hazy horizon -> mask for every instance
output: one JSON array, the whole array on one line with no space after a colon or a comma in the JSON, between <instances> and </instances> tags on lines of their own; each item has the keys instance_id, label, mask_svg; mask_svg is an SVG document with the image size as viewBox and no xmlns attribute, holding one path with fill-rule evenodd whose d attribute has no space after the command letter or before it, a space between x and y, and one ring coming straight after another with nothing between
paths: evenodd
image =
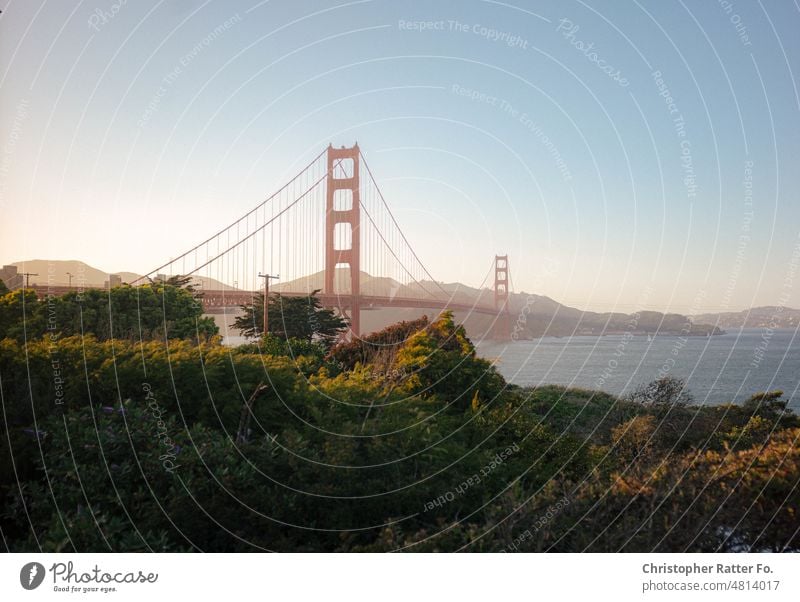
<instances>
[{"instance_id":1,"label":"hazy horizon","mask_svg":"<svg viewBox=\"0 0 800 602\"><path fill-rule=\"evenodd\" d=\"M700 310L690 313L652 305L632 306L622 303L612 308L591 308L564 302L545 294L532 291L517 290L511 292L519 295L534 294L549 297L557 302L582 311L602 313L612 312L631 313L638 311L654 311L664 313L676 313L691 316L709 313L735 313L765 306L753 306L749 307L717 309L709 308ZM141 276L148 271L126 270L128 269L109 271L100 269L97 265L92 265L77 259L42 259L38 258L22 261L0 262L0 265L16 265L37 262L48 262L83 263L92 268L97 269L105 274L106 278L111 274L132 273ZM460 285L486 291L491 294L493 288L485 283L482 288L476 284L461 282L454 282L438 281L445 286ZM38 283L47 278L46 274L42 273L32 278L32 282ZM53 285L64 285L68 282L65 278L56 278ZM337 271L350 269L346 267L336 267ZM209 277L197 274L196 278L207 278ZM787 309L796 309L786 305L781 305ZM317 272L306 277L323 273ZM369 273L363 270L362 273Z\"/></svg>"}]
</instances>

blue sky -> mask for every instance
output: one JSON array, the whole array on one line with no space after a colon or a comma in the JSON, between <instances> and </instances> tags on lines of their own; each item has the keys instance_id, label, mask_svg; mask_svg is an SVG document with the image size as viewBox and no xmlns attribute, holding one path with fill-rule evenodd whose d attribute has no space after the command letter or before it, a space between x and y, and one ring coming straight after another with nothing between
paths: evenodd
<instances>
[{"instance_id":1,"label":"blue sky","mask_svg":"<svg viewBox=\"0 0 800 602\"><path fill-rule=\"evenodd\" d=\"M360 144L411 244L438 279L480 285L495 253L509 253L515 289L544 294L583 309L630 311L639 307L690 312L782 303L800 306L797 246L800 241L800 102L798 98L800 9L794 2L592 2L396 1L142 2L102 1L67 3L2 0L0 22L0 263L38 258L79 259L104 270L148 272L254 206L328 144Z\"/></svg>"}]
</instances>

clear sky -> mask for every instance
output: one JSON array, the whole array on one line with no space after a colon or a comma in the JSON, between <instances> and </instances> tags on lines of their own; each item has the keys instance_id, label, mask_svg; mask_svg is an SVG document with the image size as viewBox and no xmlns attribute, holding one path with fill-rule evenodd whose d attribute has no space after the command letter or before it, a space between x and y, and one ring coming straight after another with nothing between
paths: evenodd
<instances>
[{"instance_id":1,"label":"clear sky","mask_svg":"<svg viewBox=\"0 0 800 602\"><path fill-rule=\"evenodd\" d=\"M103 270L147 272L239 216L269 194L327 144L348 145L358 141L412 245L437 279L479 285L496 253L509 253L514 289L545 294L576 307L599 310L666 309L686 313L783 303L800 307L800 197L800 35L800 6L790 1L625 2L442 0L300 1L102 0L79 2L0 0L0 262L77 258Z\"/></svg>"}]
</instances>

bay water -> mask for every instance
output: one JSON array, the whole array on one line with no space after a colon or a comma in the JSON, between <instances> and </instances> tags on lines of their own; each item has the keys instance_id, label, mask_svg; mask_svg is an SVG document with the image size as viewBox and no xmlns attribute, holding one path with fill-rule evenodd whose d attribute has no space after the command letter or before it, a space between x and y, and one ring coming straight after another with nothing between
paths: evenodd
<instances>
[{"instance_id":1,"label":"bay water","mask_svg":"<svg viewBox=\"0 0 800 602\"><path fill-rule=\"evenodd\" d=\"M723 335L686 337L663 335L654 336L626 335L548 337L532 340L507 342L483 341L477 344L479 355L496 361L497 368L508 381L521 386L536 386L550 384L605 391L617 395L628 393L637 386L667 375L684 379L697 404L740 403L756 392L780 389L789 401L789 407L800 412L800 331L771 329L732 329Z\"/></svg>"}]
</instances>

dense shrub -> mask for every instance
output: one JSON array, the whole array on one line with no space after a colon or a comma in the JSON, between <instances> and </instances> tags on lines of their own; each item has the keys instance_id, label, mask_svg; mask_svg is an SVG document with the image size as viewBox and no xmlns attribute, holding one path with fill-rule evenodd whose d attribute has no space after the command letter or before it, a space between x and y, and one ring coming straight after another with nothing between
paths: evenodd
<instances>
[{"instance_id":1,"label":"dense shrub","mask_svg":"<svg viewBox=\"0 0 800 602\"><path fill-rule=\"evenodd\" d=\"M679 551L798 550L799 422L779 392L757 394L744 405L694 406L675 383L656 383L642 389L647 398L622 399L603 393L552 386L524 389L508 386L490 363L478 357L463 330L446 312L438 320L399 324L365 341L336 346L329 355L325 342L271 335L239 348L224 347L218 337L137 338L67 335L52 337L8 336L0 341L0 399L3 405L0 462L1 530L9 551L241 551L264 550L301 551L475 550L480 551ZM7 334L21 331L13 316L36 300L4 295Z\"/></svg>"}]
</instances>

